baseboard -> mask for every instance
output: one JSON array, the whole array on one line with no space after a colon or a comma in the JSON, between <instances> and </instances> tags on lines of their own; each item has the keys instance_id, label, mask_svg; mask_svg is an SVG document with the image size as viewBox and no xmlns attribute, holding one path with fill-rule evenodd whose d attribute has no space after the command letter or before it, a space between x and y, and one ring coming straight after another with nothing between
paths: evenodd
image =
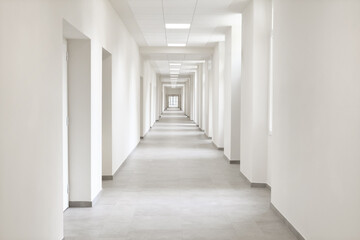
<instances>
[{"instance_id":1,"label":"baseboard","mask_svg":"<svg viewBox=\"0 0 360 240\"><path fill-rule=\"evenodd\" d=\"M206 133L205 131L204 135L205 135L207 139L212 139L212 137L209 137Z\"/></svg>"},{"instance_id":2,"label":"baseboard","mask_svg":"<svg viewBox=\"0 0 360 240\"><path fill-rule=\"evenodd\" d=\"M102 180L106 180L104 181L109 180L113 180L113 176L111 175L103 175L102 178Z\"/></svg>"},{"instance_id":3,"label":"baseboard","mask_svg":"<svg viewBox=\"0 0 360 240\"><path fill-rule=\"evenodd\" d=\"M287 226L293 234L294 234L297 239L301 240L305 240L305 239L300 233L285 217L272 203L270 203L270 207L281 219Z\"/></svg>"},{"instance_id":4,"label":"baseboard","mask_svg":"<svg viewBox=\"0 0 360 240\"><path fill-rule=\"evenodd\" d=\"M69 207L72 208L91 208L92 206L92 201L69 201Z\"/></svg>"},{"instance_id":5,"label":"baseboard","mask_svg":"<svg viewBox=\"0 0 360 240\"><path fill-rule=\"evenodd\" d=\"M232 164L240 164L240 160L229 160L229 163Z\"/></svg>"},{"instance_id":6,"label":"baseboard","mask_svg":"<svg viewBox=\"0 0 360 240\"><path fill-rule=\"evenodd\" d=\"M250 183L250 186L253 188L267 188L267 184L265 183Z\"/></svg>"},{"instance_id":7,"label":"baseboard","mask_svg":"<svg viewBox=\"0 0 360 240\"><path fill-rule=\"evenodd\" d=\"M218 147L213 141L212 143L215 148L218 148L216 149L222 151L225 149L222 147Z\"/></svg>"},{"instance_id":8,"label":"baseboard","mask_svg":"<svg viewBox=\"0 0 360 240\"><path fill-rule=\"evenodd\" d=\"M144 136L140 136L140 139L144 139L151 129L151 126L146 133L145 132Z\"/></svg>"},{"instance_id":9,"label":"baseboard","mask_svg":"<svg viewBox=\"0 0 360 240\"><path fill-rule=\"evenodd\" d=\"M240 171L240 175L250 186L251 184L251 183L247 177Z\"/></svg>"},{"instance_id":10,"label":"baseboard","mask_svg":"<svg viewBox=\"0 0 360 240\"><path fill-rule=\"evenodd\" d=\"M240 164L240 160L230 160L224 153L223 157L224 155L225 160L231 164Z\"/></svg>"},{"instance_id":11,"label":"baseboard","mask_svg":"<svg viewBox=\"0 0 360 240\"><path fill-rule=\"evenodd\" d=\"M240 170L240 174L243 179L249 184L251 188L266 188L271 191L271 186L270 186L266 183L256 183L250 182L250 181Z\"/></svg>"},{"instance_id":12,"label":"baseboard","mask_svg":"<svg viewBox=\"0 0 360 240\"><path fill-rule=\"evenodd\" d=\"M92 201L69 201L69 208L90 208L94 206L99 199L101 195L102 191L102 189Z\"/></svg>"}]
</instances>

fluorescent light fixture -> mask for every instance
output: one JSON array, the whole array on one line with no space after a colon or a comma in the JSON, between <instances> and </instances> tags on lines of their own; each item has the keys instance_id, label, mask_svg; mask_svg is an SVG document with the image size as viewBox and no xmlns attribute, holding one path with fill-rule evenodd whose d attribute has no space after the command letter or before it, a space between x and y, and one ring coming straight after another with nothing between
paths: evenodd
<instances>
[{"instance_id":1,"label":"fluorescent light fixture","mask_svg":"<svg viewBox=\"0 0 360 240\"><path fill-rule=\"evenodd\" d=\"M204 63L207 61L203 60L189 60L187 61L182 61L185 63L190 63L195 64L200 63Z\"/></svg>"},{"instance_id":2,"label":"fluorescent light fixture","mask_svg":"<svg viewBox=\"0 0 360 240\"><path fill-rule=\"evenodd\" d=\"M178 71L170 71L170 75L177 75L181 72Z\"/></svg>"},{"instance_id":3,"label":"fluorescent light fixture","mask_svg":"<svg viewBox=\"0 0 360 240\"><path fill-rule=\"evenodd\" d=\"M169 63L170 66L181 66L181 63Z\"/></svg>"},{"instance_id":4,"label":"fluorescent light fixture","mask_svg":"<svg viewBox=\"0 0 360 240\"><path fill-rule=\"evenodd\" d=\"M180 71L180 68L170 68L170 71Z\"/></svg>"},{"instance_id":5,"label":"fluorescent light fixture","mask_svg":"<svg viewBox=\"0 0 360 240\"><path fill-rule=\"evenodd\" d=\"M187 24L179 23L181 24L177 23L173 23L175 24L165 24L165 28L168 29L190 29L191 24Z\"/></svg>"},{"instance_id":6,"label":"fluorescent light fixture","mask_svg":"<svg viewBox=\"0 0 360 240\"><path fill-rule=\"evenodd\" d=\"M192 66L186 66L186 65L181 68L186 69L196 69L199 67L194 65Z\"/></svg>"},{"instance_id":7,"label":"fluorescent light fixture","mask_svg":"<svg viewBox=\"0 0 360 240\"><path fill-rule=\"evenodd\" d=\"M177 78L179 76L176 74L174 75L170 75L171 78Z\"/></svg>"},{"instance_id":8,"label":"fluorescent light fixture","mask_svg":"<svg viewBox=\"0 0 360 240\"><path fill-rule=\"evenodd\" d=\"M168 46L171 47L184 47L187 45L184 43L169 43Z\"/></svg>"}]
</instances>

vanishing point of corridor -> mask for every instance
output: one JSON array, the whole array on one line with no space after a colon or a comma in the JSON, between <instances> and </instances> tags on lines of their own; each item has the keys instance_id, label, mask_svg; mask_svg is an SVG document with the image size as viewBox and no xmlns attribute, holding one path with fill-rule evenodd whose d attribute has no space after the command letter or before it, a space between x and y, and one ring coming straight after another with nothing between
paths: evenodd
<instances>
[{"instance_id":1,"label":"vanishing point of corridor","mask_svg":"<svg viewBox=\"0 0 360 240\"><path fill-rule=\"evenodd\" d=\"M221 151L216 149L202 131L180 111L165 111L160 120L140 143L133 153L127 160L112 181L103 181L103 190L100 198L93 208L68 208L65 213L65 240L112 239L140 240L166 239L173 240L182 239L195 240L199 239L230 240L291 240L296 239L287 227L270 208L270 192L266 189L250 188L247 182L240 176L239 165L226 162Z\"/></svg>"}]
</instances>

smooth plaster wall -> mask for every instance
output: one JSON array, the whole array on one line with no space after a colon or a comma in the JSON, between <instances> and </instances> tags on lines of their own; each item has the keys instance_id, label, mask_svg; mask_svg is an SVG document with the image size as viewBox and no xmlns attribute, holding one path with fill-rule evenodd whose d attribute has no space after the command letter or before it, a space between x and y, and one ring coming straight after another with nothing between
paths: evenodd
<instances>
[{"instance_id":1,"label":"smooth plaster wall","mask_svg":"<svg viewBox=\"0 0 360 240\"><path fill-rule=\"evenodd\" d=\"M0 239L63 239L62 186L62 43L63 39L62 26L64 18L91 39L91 83L93 87L91 103L92 129L92 168L91 172L92 190L92 198L101 190L101 53L103 47L113 54L113 161L113 169L117 169L139 142L139 71L140 59L137 45L110 4L104 0L86 0L42 1L38 0L22 1L5 0L0 2L0 35L5 37L0 38L0 116L0 200Z\"/></svg>"},{"instance_id":2,"label":"smooth plaster wall","mask_svg":"<svg viewBox=\"0 0 360 240\"><path fill-rule=\"evenodd\" d=\"M203 91L203 68L201 64L199 67L198 65L198 70L196 74L197 78L197 94L196 98L197 106L197 124L198 124L200 129L202 129L202 124L203 114L202 116L203 101L202 97Z\"/></svg>"},{"instance_id":3,"label":"smooth plaster wall","mask_svg":"<svg viewBox=\"0 0 360 240\"><path fill-rule=\"evenodd\" d=\"M162 113L162 88L161 79L159 75L157 75L157 88L156 92L157 96L157 100L156 113L157 113L156 120L159 120Z\"/></svg>"},{"instance_id":4,"label":"smooth plaster wall","mask_svg":"<svg viewBox=\"0 0 360 240\"><path fill-rule=\"evenodd\" d=\"M360 239L360 173L360 66L360 0L347 0L317 1L309 0L274 0L274 121L272 138L272 203L294 226L307 240L353 240Z\"/></svg>"},{"instance_id":5,"label":"smooth plaster wall","mask_svg":"<svg viewBox=\"0 0 360 240\"><path fill-rule=\"evenodd\" d=\"M103 50L102 71L102 175L107 176L112 175L112 76L112 56L105 50Z\"/></svg>"},{"instance_id":6,"label":"smooth plaster wall","mask_svg":"<svg viewBox=\"0 0 360 240\"><path fill-rule=\"evenodd\" d=\"M170 95L168 94L175 95L182 95L182 88L180 87L175 88L169 87L165 87L165 94Z\"/></svg>"},{"instance_id":7,"label":"smooth plaster wall","mask_svg":"<svg viewBox=\"0 0 360 240\"><path fill-rule=\"evenodd\" d=\"M212 105L212 118L213 126L212 124L213 132L213 137L212 139L214 144L219 148L224 148L224 72L225 64L224 66L225 58L225 42L219 42L215 47L212 62L212 74L213 78L212 97L213 104Z\"/></svg>"},{"instance_id":8,"label":"smooth plaster wall","mask_svg":"<svg viewBox=\"0 0 360 240\"><path fill-rule=\"evenodd\" d=\"M254 0L248 4L243 13L243 33L242 37L243 51L243 67L241 82L241 139L240 143L241 155L241 160L240 171L253 183L269 183L267 174L268 158L268 96L270 57L271 12L271 0Z\"/></svg>"},{"instance_id":9,"label":"smooth plaster wall","mask_svg":"<svg viewBox=\"0 0 360 240\"><path fill-rule=\"evenodd\" d=\"M69 179L70 201L91 201L91 143L91 42L88 40L68 40L68 103L69 125L68 129L69 149Z\"/></svg>"},{"instance_id":10,"label":"smooth plaster wall","mask_svg":"<svg viewBox=\"0 0 360 240\"><path fill-rule=\"evenodd\" d=\"M191 107L191 91L190 87L191 83L190 85L191 80L190 80L185 83L185 95L186 99L185 104L186 106L185 111L186 109L186 114L189 118L190 117Z\"/></svg>"},{"instance_id":11,"label":"smooth plaster wall","mask_svg":"<svg viewBox=\"0 0 360 240\"><path fill-rule=\"evenodd\" d=\"M207 117L206 122L207 120L207 126L205 130L205 132L207 135L207 136L212 138L213 134L213 122L212 118L213 114L212 115L213 107L213 96L212 98L213 90L213 81L212 66L212 62L213 61L209 60L207 61L206 61L205 65L207 69L207 73L206 73L208 81L208 87L205 99L206 99L207 109Z\"/></svg>"},{"instance_id":12,"label":"smooth plaster wall","mask_svg":"<svg viewBox=\"0 0 360 240\"><path fill-rule=\"evenodd\" d=\"M224 106L224 155L230 160L240 160L240 107L241 85L242 47L241 43L242 29L242 17L239 13L233 24L226 33L225 50L225 76L224 87L225 91Z\"/></svg>"},{"instance_id":13,"label":"smooth plaster wall","mask_svg":"<svg viewBox=\"0 0 360 240\"><path fill-rule=\"evenodd\" d=\"M142 74L143 78L143 93L142 91L143 97L143 132L142 131L141 135L143 138L150 129L155 122L156 120L156 111L155 113L156 106L157 86L156 88L157 81L157 77L156 73L153 69L149 61L144 61L143 64Z\"/></svg>"},{"instance_id":14,"label":"smooth plaster wall","mask_svg":"<svg viewBox=\"0 0 360 240\"><path fill-rule=\"evenodd\" d=\"M203 71L202 72L202 117L202 128L207 135L208 135L209 123L209 84L208 67L207 63L203 63L202 66Z\"/></svg>"}]
</instances>

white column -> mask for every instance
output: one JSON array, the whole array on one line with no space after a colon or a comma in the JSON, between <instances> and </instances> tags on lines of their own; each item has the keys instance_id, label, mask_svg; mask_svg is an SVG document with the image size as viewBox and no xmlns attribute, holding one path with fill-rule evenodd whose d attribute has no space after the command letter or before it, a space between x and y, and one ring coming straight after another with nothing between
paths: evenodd
<instances>
[{"instance_id":1,"label":"white column","mask_svg":"<svg viewBox=\"0 0 360 240\"><path fill-rule=\"evenodd\" d=\"M202 129L204 130L205 134L207 133L208 123L209 118L208 111L209 106L208 101L209 101L208 96L208 74L207 64L205 63L203 64L202 65L202 107Z\"/></svg>"},{"instance_id":2,"label":"white column","mask_svg":"<svg viewBox=\"0 0 360 240\"><path fill-rule=\"evenodd\" d=\"M244 51L243 58L243 67L241 95L241 162L240 171L247 177L251 183L267 183L268 140L268 92L270 57L271 6L271 1L267 0L255 0L248 5L243 14L243 47Z\"/></svg>"},{"instance_id":3,"label":"white column","mask_svg":"<svg viewBox=\"0 0 360 240\"><path fill-rule=\"evenodd\" d=\"M241 22L241 15L239 14L234 20L234 24L229 29L226 34L225 51L225 87L224 132L224 153L229 161L240 161L240 93L241 71Z\"/></svg>"},{"instance_id":4,"label":"white column","mask_svg":"<svg viewBox=\"0 0 360 240\"><path fill-rule=\"evenodd\" d=\"M219 42L215 48L213 57L212 66L213 83L212 94L213 106L212 104L213 137L213 142L219 149L224 148L224 73L225 51L225 42Z\"/></svg>"},{"instance_id":5,"label":"white column","mask_svg":"<svg viewBox=\"0 0 360 240\"><path fill-rule=\"evenodd\" d=\"M212 61L207 61L206 64L208 79L208 91L207 95L208 105L207 110L208 108L208 116L207 127L205 131L208 137L213 137L213 112L212 114L213 106L213 95L212 97L213 89L213 82L212 65Z\"/></svg>"},{"instance_id":6,"label":"white column","mask_svg":"<svg viewBox=\"0 0 360 240\"><path fill-rule=\"evenodd\" d=\"M198 124L200 129L203 129L202 123L203 115L202 108L203 110L203 101L202 97L203 91L203 68L200 64L197 73L198 78L197 85L197 103L198 109L197 113L198 117Z\"/></svg>"}]
</instances>

